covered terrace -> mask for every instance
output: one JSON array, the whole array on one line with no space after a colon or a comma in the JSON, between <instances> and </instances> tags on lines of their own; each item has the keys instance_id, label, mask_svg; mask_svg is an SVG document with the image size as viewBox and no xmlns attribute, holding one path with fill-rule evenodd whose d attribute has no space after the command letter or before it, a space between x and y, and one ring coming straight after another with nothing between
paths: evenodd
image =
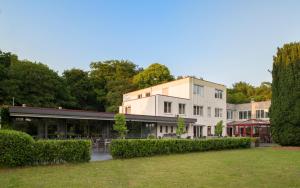
<instances>
[{"instance_id":1,"label":"covered terrace","mask_svg":"<svg viewBox=\"0 0 300 188\"><path fill-rule=\"evenodd\" d=\"M261 142L267 142L267 143L271 142L270 122L266 120L256 119L249 119L245 121L235 121L227 123L227 135L230 136L250 137L259 137Z\"/></svg>"}]
</instances>

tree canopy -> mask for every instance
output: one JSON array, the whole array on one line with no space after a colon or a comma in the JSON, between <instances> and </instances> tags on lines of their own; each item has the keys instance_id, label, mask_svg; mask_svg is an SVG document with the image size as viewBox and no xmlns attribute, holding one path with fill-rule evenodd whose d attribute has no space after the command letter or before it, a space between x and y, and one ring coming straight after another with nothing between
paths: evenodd
<instances>
[{"instance_id":1,"label":"tree canopy","mask_svg":"<svg viewBox=\"0 0 300 188\"><path fill-rule=\"evenodd\" d=\"M256 87L251 85L251 84L244 82L238 82L234 84L233 83L233 87L227 89L227 102L229 103L236 104L247 103L251 101L252 99L257 102L261 101L270 100L272 95L271 87L271 83L267 82L262 82L260 86Z\"/></svg>"},{"instance_id":2,"label":"tree canopy","mask_svg":"<svg viewBox=\"0 0 300 188\"><path fill-rule=\"evenodd\" d=\"M140 89L163 83L174 80L174 78L170 73L169 69L164 65L157 63L153 63L155 64L151 64L149 67L142 71L138 74L134 76L133 81L136 86Z\"/></svg>"}]
</instances>

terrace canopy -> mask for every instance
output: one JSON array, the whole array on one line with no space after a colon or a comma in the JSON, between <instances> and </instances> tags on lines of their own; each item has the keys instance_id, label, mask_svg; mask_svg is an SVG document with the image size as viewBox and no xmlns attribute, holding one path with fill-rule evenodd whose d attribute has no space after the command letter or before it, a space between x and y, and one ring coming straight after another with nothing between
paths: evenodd
<instances>
[{"instance_id":1,"label":"terrace canopy","mask_svg":"<svg viewBox=\"0 0 300 188\"><path fill-rule=\"evenodd\" d=\"M245 121L235 121L227 123L227 135L231 136L236 135L234 136L238 136L247 137L245 136L252 137L258 137L260 138L262 142L270 142L271 137L270 130L270 122L266 120L256 119L249 119Z\"/></svg>"},{"instance_id":2,"label":"terrace canopy","mask_svg":"<svg viewBox=\"0 0 300 188\"><path fill-rule=\"evenodd\" d=\"M113 138L117 134L113 131L114 113L98 112L92 111L74 110L66 109L46 108L26 107L14 106L9 108L10 116L12 119L14 128L27 132L32 135L41 138L73 137L77 136L80 137L90 137ZM177 122L177 117L150 116L146 115L125 114L128 128L129 130L128 137L133 138L141 138L146 137L150 134L157 136L157 128L158 124L168 125L172 125L176 126ZM185 118L185 123L188 125L195 123L197 119Z\"/></svg>"}]
</instances>

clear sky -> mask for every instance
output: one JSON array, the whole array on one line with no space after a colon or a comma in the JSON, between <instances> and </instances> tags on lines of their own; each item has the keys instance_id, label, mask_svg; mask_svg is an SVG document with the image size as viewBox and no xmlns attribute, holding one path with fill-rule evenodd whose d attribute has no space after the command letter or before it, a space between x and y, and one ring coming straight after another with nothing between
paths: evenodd
<instances>
[{"instance_id":1,"label":"clear sky","mask_svg":"<svg viewBox=\"0 0 300 188\"><path fill-rule=\"evenodd\" d=\"M277 48L285 43L299 41L300 37L300 1L284 0L233 1L191 0L135 0L104 1L72 0L67 1L63 0L0 0L0 49L18 54L20 58L44 63L60 73L64 70L74 67L89 70L89 64L93 61L113 59L127 59L142 67L157 62L167 65L175 76L182 75L195 75L211 81L222 83L230 87L234 82L245 81L258 86L263 81L271 81L271 75L267 70L272 68L272 60Z\"/></svg>"}]
</instances>

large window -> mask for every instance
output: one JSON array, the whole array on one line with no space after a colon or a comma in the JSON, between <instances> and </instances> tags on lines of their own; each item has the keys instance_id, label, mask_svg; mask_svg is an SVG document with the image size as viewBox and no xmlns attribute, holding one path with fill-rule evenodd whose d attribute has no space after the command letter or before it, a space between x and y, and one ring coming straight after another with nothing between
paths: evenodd
<instances>
[{"instance_id":1,"label":"large window","mask_svg":"<svg viewBox=\"0 0 300 188\"><path fill-rule=\"evenodd\" d=\"M256 110L256 118L259 118L257 119L262 118L269 118L269 114L267 110Z\"/></svg>"},{"instance_id":2,"label":"large window","mask_svg":"<svg viewBox=\"0 0 300 188\"><path fill-rule=\"evenodd\" d=\"M227 119L233 119L233 111L231 110L227 110Z\"/></svg>"},{"instance_id":3,"label":"large window","mask_svg":"<svg viewBox=\"0 0 300 188\"><path fill-rule=\"evenodd\" d=\"M204 87L203 86L194 84L193 90L193 94L199 95L200 96L204 96Z\"/></svg>"},{"instance_id":4,"label":"large window","mask_svg":"<svg viewBox=\"0 0 300 188\"><path fill-rule=\"evenodd\" d=\"M217 98L222 99L223 97L223 91L218 89L215 89L215 98Z\"/></svg>"},{"instance_id":5,"label":"large window","mask_svg":"<svg viewBox=\"0 0 300 188\"><path fill-rule=\"evenodd\" d=\"M185 114L185 104L179 103L179 112L177 113L181 114Z\"/></svg>"},{"instance_id":6,"label":"large window","mask_svg":"<svg viewBox=\"0 0 300 188\"><path fill-rule=\"evenodd\" d=\"M171 107L172 105L171 104L173 103L169 102L164 102L164 113L171 113Z\"/></svg>"},{"instance_id":7,"label":"large window","mask_svg":"<svg viewBox=\"0 0 300 188\"><path fill-rule=\"evenodd\" d=\"M210 117L211 117L211 107L208 107L207 110L207 116Z\"/></svg>"},{"instance_id":8,"label":"large window","mask_svg":"<svg viewBox=\"0 0 300 188\"><path fill-rule=\"evenodd\" d=\"M215 108L215 117L222 117L222 110L223 112L222 108Z\"/></svg>"},{"instance_id":9,"label":"large window","mask_svg":"<svg viewBox=\"0 0 300 188\"><path fill-rule=\"evenodd\" d=\"M199 106L195 105L193 107L193 114L196 115L203 116L203 106Z\"/></svg>"},{"instance_id":10,"label":"large window","mask_svg":"<svg viewBox=\"0 0 300 188\"><path fill-rule=\"evenodd\" d=\"M239 119L251 119L251 111L239 111Z\"/></svg>"}]
</instances>

